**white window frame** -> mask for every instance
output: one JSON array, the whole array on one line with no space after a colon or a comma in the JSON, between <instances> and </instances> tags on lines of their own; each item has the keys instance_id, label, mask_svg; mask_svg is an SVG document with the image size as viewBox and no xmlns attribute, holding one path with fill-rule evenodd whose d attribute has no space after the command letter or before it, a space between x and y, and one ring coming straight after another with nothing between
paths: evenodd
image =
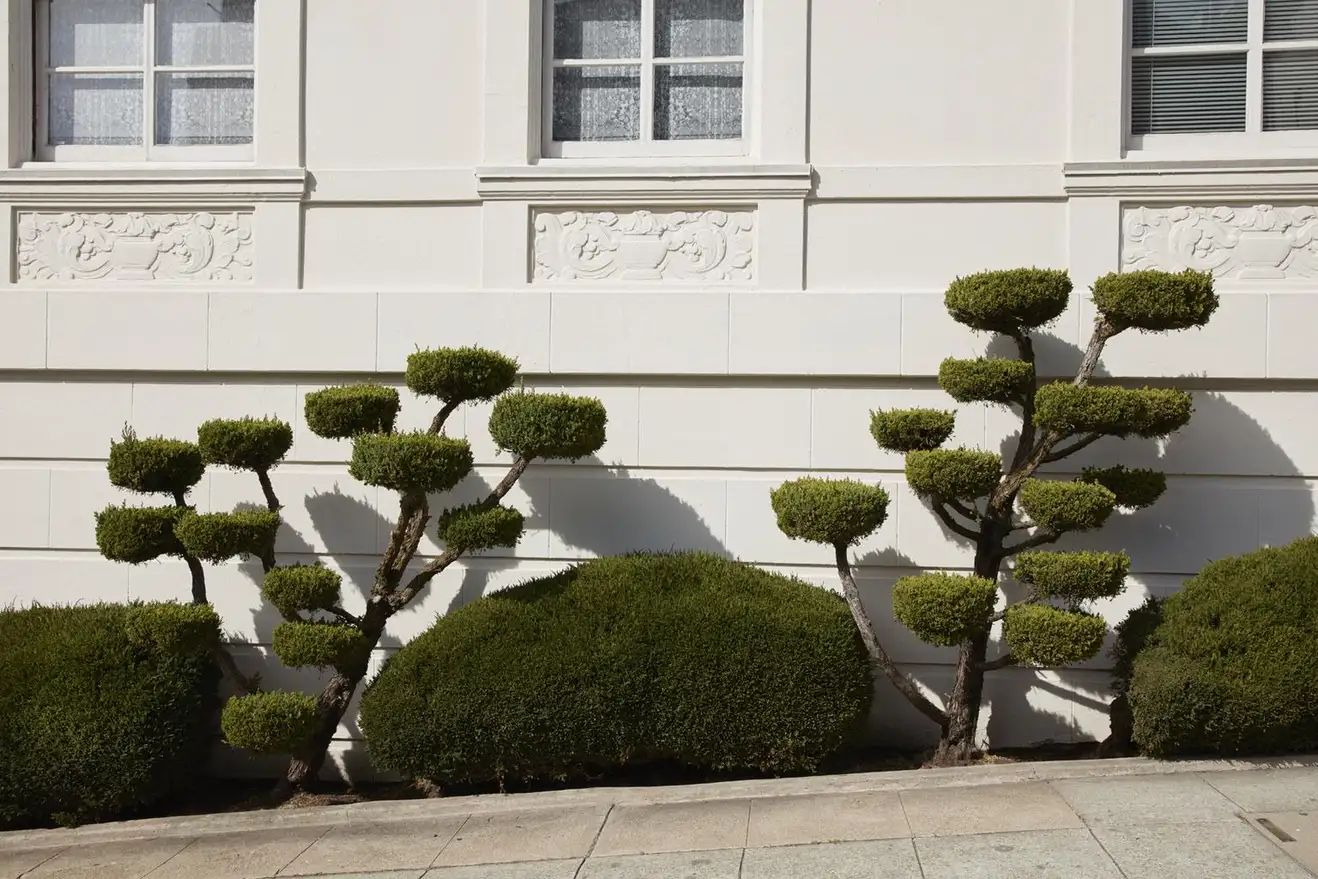
<instances>
[{"instance_id":1,"label":"white window frame","mask_svg":"<svg viewBox=\"0 0 1318 879\"><path fill-rule=\"evenodd\" d=\"M641 54L639 58L619 59L554 59L554 0L544 0L541 91L542 155L547 158L723 157L748 155L749 134L752 123L753 65L751 61L755 20L753 0L743 0L743 53L737 56L660 58L655 56L656 0L641 0ZM654 138L655 67L693 63L739 63L742 71L742 133L740 138L697 140L660 140ZM633 141L557 141L553 139L553 72L560 67L601 67L640 66L640 139Z\"/></svg>"},{"instance_id":2,"label":"white window frame","mask_svg":"<svg viewBox=\"0 0 1318 879\"><path fill-rule=\"evenodd\" d=\"M253 62L245 65L160 65L156 63L156 0L143 0L144 55L141 66L86 66L52 67L49 62L49 30L50 0L36 0L34 27L34 112L34 150L37 161L104 162L252 162L255 157L255 142L258 129L257 54L260 0L255 5L258 10L253 23ZM251 73L253 78L253 141L245 144L180 145L174 144L155 144L155 74L170 72L199 73ZM49 144L49 106L51 73L133 73L142 75L143 101L142 143L137 145Z\"/></svg>"},{"instance_id":3,"label":"white window frame","mask_svg":"<svg viewBox=\"0 0 1318 879\"><path fill-rule=\"evenodd\" d=\"M1245 42L1141 47L1133 47L1133 0L1124 3L1126 14L1124 74L1123 125L1127 149L1133 151L1187 155L1187 148L1197 154L1209 152L1221 155L1240 155L1318 147L1318 129L1266 131L1262 128L1263 104L1263 57L1265 52L1298 49L1318 49L1318 39L1264 42L1265 0L1248 0L1247 33ZM1246 124L1243 132L1183 132L1137 135L1132 133L1131 119L1134 58L1142 57L1163 57L1209 54L1244 54L1246 58Z\"/></svg>"}]
</instances>

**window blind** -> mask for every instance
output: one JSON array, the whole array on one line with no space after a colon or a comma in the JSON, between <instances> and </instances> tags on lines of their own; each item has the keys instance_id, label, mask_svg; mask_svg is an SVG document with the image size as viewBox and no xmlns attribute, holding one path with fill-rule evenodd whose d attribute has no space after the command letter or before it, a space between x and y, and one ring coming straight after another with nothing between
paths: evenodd
<instances>
[{"instance_id":1,"label":"window blind","mask_svg":"<svg viewBox=\"0 0 1318 879\"><path fill-rule=\"evenodd\" d=\"M1248 0L1134 0L1132 7L1132 46L1145 47L1196 44L1242 42L1246 40L1248 28Z\"/></svg>"},{"instance_id":2,"label":"window blind","mask_svg":"<svg viewBox=\"0 0 1318 879\"><path fill-rule=\"evenodd\" d=\"M1132 60L1131 132L1136 135L1163 133L1244 131L1246 122L1246 55L1242 53L1137 57Z\"/></svg>"},{"instance_id":3,"label":"window blind","mask_svg":"<svg viewBox=\"0 0 1318 879\"><path fill-rule=\"evenodd\" d=\"M1268 42L1318 38L1318 0L1267 0L1264 11L1264 40Z\"/></svg>"},{"instance_id":4,"label":"window blind","mask_svg":"<svg viewBox=\"0 0 1318 879\"><path fill-rule=\"evenodd\" d=\"M1263 58L1263 130L1318 129L1318 50L1265 51Z\"/></svg>"}]
</instances>

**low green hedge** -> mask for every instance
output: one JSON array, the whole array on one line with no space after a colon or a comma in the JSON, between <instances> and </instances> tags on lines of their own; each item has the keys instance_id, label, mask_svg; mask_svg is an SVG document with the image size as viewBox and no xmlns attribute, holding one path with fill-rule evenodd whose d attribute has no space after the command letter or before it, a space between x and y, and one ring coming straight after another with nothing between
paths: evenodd
<instances>
[{"instance_id":1,"label":"low green hedge","mask_svg":"<svg viewBox=\"0 0 1318 879\"><path fill-rule=\"evenodd\" d=\"M92 605L0 611L0 827L101 820L124 815L181 789L204 762L213 737L212 725L219 675L208 650L219 639L219 621L212 610L174 605Z\"/></svg>"},{"instance_id":2,"label":"low green hedge","mask_svg":"<svg viewBox=\"0 0 1318 879\"><path fill-rule=\"evenodd\" d=\"M661 759L713 770L808 771L836 748L868 711L872 685L866 654L845 603L838 596L801 582L704 553L605 558L488 596L446 616L394 656L364 694L360 718L374 762L382 768L444 784L555 777Z\"/></svg>"},{"instance_id":3,"label":"low green hedge","mask_svg":"<svg viewBox=\"0 0 1318 879\"><path fill-rule=\"evenodd\" d=\"M1128 695L1133 718L1133 738L1144 752L1154 755L1205 753L1232 754L1295 752L1318 749L1318 537L1310 537L1281 548L1266 549L1211 563L1161 606L1161 617L1135 660Z\"/></svg>"}]
</instances>

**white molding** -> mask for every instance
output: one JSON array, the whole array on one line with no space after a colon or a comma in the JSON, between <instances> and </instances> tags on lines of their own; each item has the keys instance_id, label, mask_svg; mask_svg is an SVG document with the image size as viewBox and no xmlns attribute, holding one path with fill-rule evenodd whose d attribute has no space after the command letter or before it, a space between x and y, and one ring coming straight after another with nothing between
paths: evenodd
<instances>
[{"instance_id":1,"label":"white molding","mask_svg":"<svg viewBox=\"0 0 1318 879\"><path fill-rule=\"evenodd\" d=\"M1318 160L1286 158L1266 160L1230 160L1210 161L1194 160L1160 161L1075 162L1064 165L1064 188L1069 196L1110 196L1155 199L1185 198L1199 200L1225 198L1292 198L1318 194Z\"/></svg>"},{"instance_id":2,"label":"white molding","mask_svg":"<svg viewBox=\"0 0 1318 879\"><path fill-rule=\"evenodd\" d=\"M871 199L881 200L896 199L1055 199L1064 197L1062 164L1019 164L1015 165L920 165L898 166L816 166L814 170L818 181L813 198L821 201Z\"/></svg>"},{"instance_id":3,"label":"white molding","mask_svg":"<svg viewBox=\"0 0 1318 879\"><path fill-rule=\"evenodd\" d=\"M0 0L0 46L6 50L6 61L0 65L0 93L5 99L5 112L0 121L0 143L6 151L2 168L14 167L32 157L33 107L33 51L32 38L33 28L31 0Z\"/></svg>"},{"instance_id":4,"label":"white molding","mask_svg":"<svg viewBox=\"0 0 1318 879\"><path fill-rule=\"evenodd\" d=\"M599 199L671 203L694 199L728 199L807 198L812 187L811 168L807 165L770 166L749 164L652 165L648 164L593 166L542 163L536 166L516 167L485 167L476 169L478 195L483 199L581 202Z\"/></svg>"},{"instance_id":5,"label":"white molding","mask_svg":"<svg viewBox=\"0 0 1318 879\"><path fill-rule=\"evenodd\" d=\"M316 170L309 175L309 186L306 200L313 203L420 203L475 202L480 200L476 169L469 167L448 168L378 169L336 169Z\"/></svg>"},{"instance_id":6,"label":"white molding","mask_svg":"<svg viewBox=\"0 0 1318 879\"><path fill-rule=\"evenodd\" d=\"M1188 268L1210 272L1218 279L1276 282L1311 282L1318 277L1318 208L1305 204L1273 205L1251 203L1247 205L1179 205L1168 207L1126 206L1122 221L1122 266L1124 270L1157 269L1176 271Z\"/></svg>"},{"instance_id":7,"label":"white molding","mask_svg":"<svg viewBox=\"0 0 1318 879\"><path fill-rule=\"evenodd\" d=\"M0 201L18 205L121 205L127 207L162 204L196 207L248 204L271 201L302 201L306 188L306 173L303 169L199 168L161 166L157 164L123 167L91 165L77 166L49 163L28 163L22 168L0 169Z\"/></svg>"}]
</instances>

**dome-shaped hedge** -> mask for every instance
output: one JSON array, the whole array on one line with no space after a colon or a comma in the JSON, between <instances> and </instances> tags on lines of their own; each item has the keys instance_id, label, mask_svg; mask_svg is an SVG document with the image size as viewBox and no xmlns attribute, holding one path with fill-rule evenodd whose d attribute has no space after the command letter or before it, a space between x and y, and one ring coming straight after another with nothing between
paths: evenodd
<instances>
[{"instance_id":1,"label":"dome-shaped hedge","mask_svg":"<svg viewBox=\"0 0 1318 879\"><path fill-rule=\"evenodd\" d=\"M1310 537L1281 548L1271 548L1211 563L1161 606L1162 618L1135 659L1129 697L1134 723L1134 739L1143 751L1156 755L1189 753L1256 754L1308 751L1318 747L1318 537Z\"/></svg>"},{"instance_id":2,"label":"dome-shaped hedge","mask_svg":"<svg viewBox=\"0 0 1318 879\"><path fill-rule=\"evenodd\" d=\"M790 772L814 769L867 713L872 685L866 654L844 601L823 589L708 554L608 557L488 596L446 616L393 657L363 696L361 719L374 763L382 768L444 784L565 775L666 758L702 768Z\"/></svg>"}]
</instances>

